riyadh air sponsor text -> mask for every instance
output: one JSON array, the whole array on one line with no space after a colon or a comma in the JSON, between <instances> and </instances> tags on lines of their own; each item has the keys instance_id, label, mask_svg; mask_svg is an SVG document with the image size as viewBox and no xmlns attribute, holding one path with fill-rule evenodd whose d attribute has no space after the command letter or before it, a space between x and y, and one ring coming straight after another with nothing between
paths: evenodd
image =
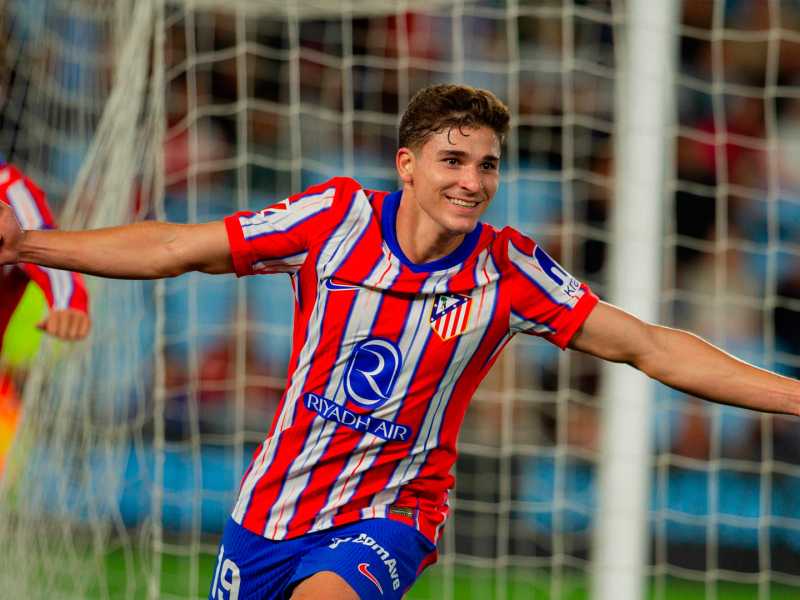
<instances>
[{"instance_id":1,"label":"riyadh air sponsor text","mask_svg":"<svg viewBox=\"0 0 800 600\"><path fill-rule=\"evenodd\" d=\"M327 420L336 422L356 431L366 432L387 441L408 441L411 437L412 431L410 427L398 424L371 416L358 414L328 399L313 393L305 393L304 398L304 403L307 409L312 411Z\"/></svg>"}]
</instances>

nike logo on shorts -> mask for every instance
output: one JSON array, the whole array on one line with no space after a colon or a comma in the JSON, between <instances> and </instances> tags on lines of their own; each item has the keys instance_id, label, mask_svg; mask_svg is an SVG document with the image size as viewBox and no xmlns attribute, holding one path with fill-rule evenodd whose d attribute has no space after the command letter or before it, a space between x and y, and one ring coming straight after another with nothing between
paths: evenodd
<instances>
[{"instance_id":1,"label":"nike logo on shorts","mask_svg":"<svg viewBox=\"0 0 800 600\"><path fill-rule=\"evenodd\" d=\"M370 565L366 563L362 563L358 565L358 570L364 575L370 579L378 588L382 596L383 594L382 587L378 581L373 575L368 572L367 567Z\"/></svg>"}]
</instances>

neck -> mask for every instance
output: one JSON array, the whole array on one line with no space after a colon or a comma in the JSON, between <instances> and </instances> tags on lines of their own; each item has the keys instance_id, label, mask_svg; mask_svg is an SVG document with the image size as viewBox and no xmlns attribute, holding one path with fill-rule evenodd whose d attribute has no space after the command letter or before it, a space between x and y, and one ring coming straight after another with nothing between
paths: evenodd
<instances>
[{"instance_id":1,"label":"neck","mask_svg":"<svg viewBox=\"0 0 800 600\"><path fill-rule=\"evenodd\" d=\"M407 258L415 264L423 264L440 259L450 254L457 249L465 238L465 234L452 234L444 230L426 213L418 205L414 188L404 185L396 220L396 232L398 244Z\"/></svg>"}]
</instances>

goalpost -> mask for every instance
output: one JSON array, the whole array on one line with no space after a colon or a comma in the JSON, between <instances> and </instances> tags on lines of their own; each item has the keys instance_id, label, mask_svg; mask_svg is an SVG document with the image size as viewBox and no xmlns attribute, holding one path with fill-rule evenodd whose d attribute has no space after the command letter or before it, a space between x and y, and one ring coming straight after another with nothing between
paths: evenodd
<instances>
[{"instance_id":1,"label":"goalpost","mask_svg":"<svg viewBox=\"0 0 800 600\"><path fill-rule=\"evenodd\" d=\"M514 115L502 158L501 187L484 220L521 229L592 290L642 317L697 331L736 354L742 349L742 310L759 315L756 351L742 357L793 374L800 364L789 333L797 301L792 294L796 194L782 170L799 156L789 99L799 97L784 44L800 40L790 9L772 0L752 31L720 0L705 22L695 6L640 0L425 0L0 0L4 40L0 151L46 189L64 228L100 227L151 218L195 224L262 207L336 175L354 176L366 189L396 189L396 125L411 95L425 85L454 81L493 90ZM603 368L598 361L526 337L512 341L473 399L460 434L456 482L439 560L407 595L408 600L644 597L670 598L681 592L715 598L729 581L764 598L798 585L800 460L785 445L794 431L791 420L705 407L658 387L651 407L640 403L635 421L612 422L631 402L647 402L649 385L629 369ZM23 417L0 486L0 586L10 598L207 598L220 535L253 450L265 437L285 383L294 296L288 281L278 276L242 278L192 274L157 283L89 280L94 328L87 343L68 345L45 341L25 380ZM738 97L765 100L764 135L730 130L726 115ZM731 81L730 61L752 59L749 43L765 56L763 81ZM763 153L767 184L747 179L735 155L732 146ZM752 289L740 281L763 257L763 286ZM694 102L712 115L712 123L686 116ZM707 454L698 451L698 430L706 431ZM625 285L649 290L634 299ZM715 177L697 175L706 160ZM712 230L691 228L703 216Z\"/></svg>"},{"instance_id":2,"label":"goalpost","mask_svg":"<svg viewBox=\"0 0 800 600\"><path fill-rule=\"evenodd\" d=\"M667 175L668 129L672 116L671 89L677 57L674 40L678 3L631 0L628 6L618 90L618 124L616 186L613 221L613 241L610 254L610 303L648 322L657 323L661 321L661 302L665 183ZM602 457L598 469L598 507L595 530L593 598L606 600L643 598L650 541L649 497L651 493L653 404L655 387L650 379L626 365L608 363L602 368L605 390L600 451Z\"/></svg>"}]
</instances>

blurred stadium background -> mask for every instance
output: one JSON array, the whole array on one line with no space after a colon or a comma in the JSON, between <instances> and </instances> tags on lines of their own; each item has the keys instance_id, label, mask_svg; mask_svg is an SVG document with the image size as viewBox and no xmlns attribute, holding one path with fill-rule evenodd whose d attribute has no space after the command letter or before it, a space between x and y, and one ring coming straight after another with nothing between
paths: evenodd
<instances>
[{"instance_id":1,"label":"blurred stadium background","mask_svg":"<svg viewBox=\"0 0 800 600\"><path fill-rule=\"evenodd\" d=\"M618 243L613 225L623 88L629 0L373 0L184 0L1 0L3 55L0 152L44 187L64 228L98 227L152 218L191 223L209 221L243 209L257 210L331 176L350 175L369 189L398 189L394 160L397 122L411 94L428 84L458 82L493 90L516 115L504 151L501 188L484 219L497 226L512 225L529 235L603 298L612 297L609 257ZM293 296L288 277L256 277L243 280L194 274L159 283L91 281L94 330L90 341L70 346L39 339L32 325L45 305L32 285L3 343L2 368L19 391L0 399L1 435L8 437L19 395L23 407L0 487L0 581L9 598L206 598L221 532L251 454L264 439L282 391L289 355ZM661 323L692 331L750 362L796 378L800 367L800 3L792 0L687 0L675 3L675 22L664 23L674 52L667 69L662 170L657 302ZM453 509L439 559L406 597L410 599L480 599L583 598L591 596L599 499L598 470L610 459L601 446L607 372L597 361L529 338L514 340L471 402L460 438ZM652 394L647 486L643 595L659 598L790 598L800 593L800 420L711 405L658 386Z\"/></svg>"}]
</instances>

